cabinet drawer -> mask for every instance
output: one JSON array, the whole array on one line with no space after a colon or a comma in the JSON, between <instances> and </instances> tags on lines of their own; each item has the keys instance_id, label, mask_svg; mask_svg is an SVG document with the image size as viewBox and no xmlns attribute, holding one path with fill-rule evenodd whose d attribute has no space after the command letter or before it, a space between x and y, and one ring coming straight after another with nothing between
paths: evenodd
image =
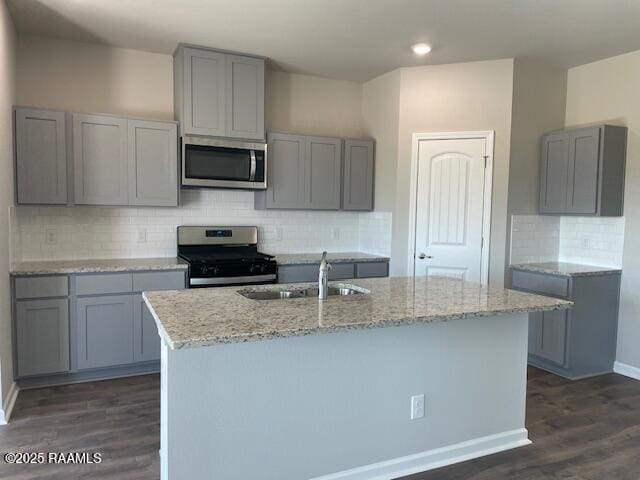
<instances>
[{"instance_id":1,"label":"cabinet drawer","mask_svg":"<svg viewBox=\"0 0 640 480\"><path fill-rule=\"evenodd\" d=\"M367 262L365 263L360 263L356 264L356 278L374 277L388 277L388 262Z\"/></svg>"},{"instance_id":2,"label":"cabinet drawer","mask_svg":"<svg viewBox=\"0 0 640 480\"><path fill-rule=\"evenodd\" d=\"M318 282L319 267L318 265L308 264L310 265L292 265L282 266L278 268L278 283Z\"/></svg>"},{"instance_id":3,"label":"cabinet drawer","mask_svg":"<svg viewBox=\"0 0 640 480\"><path fill-rule=\"evenodd\" d=\"M15 299L21 299L55 297L64 297L68 296L68 276L43 276L41 277L20 277L15 279Z\"/></svg>"},{"instance_id":4,"label":"cabinet drawer","mask_svg":"<svg viewBox=\"0 0 640 480\"><path fill-rule=\"evenodd\" d=\"M136 292L160 290L177 290L185 288L185 275L184 271L171 271L169 272L156 272L134 273L133 276L133 291Z\"/></svg>"},{"instance_id":5,"label":"cabinet drawer","mask_svg":"<svg viewBox=\"0 0 640 480\"><path fill-rule=\"evenodd\" d=\"M568 297L568 278L532 272L513 270L512 275L512 288L518 290L524 290L543 294L547 294L564 298Z\"/></svg>"},{"instance_id":6,"label":"cabinet drawer","mask_svg":"<svg viewBox=\"0 0 640 480\"><path fill-rule=\"evenodd\" d=\"M329 280L351 279L355 277L355 267L353 263L337 263L331 264L332 268L329 272ZM315 270L319 270L319 265L317 265Z\"/></svg>"},{"instance_id":7,"label":"cabinet drawer","mask_svg":"<svg viewBox=\"0 0 640 480\"><path fill-rule=\"evenodd\" d=\"M131 273L124 273L120 274L79 275L76 279L76 295L94 295L118 293L127 293L132 292L133 279Z\"/></svg>"}]
</instances>

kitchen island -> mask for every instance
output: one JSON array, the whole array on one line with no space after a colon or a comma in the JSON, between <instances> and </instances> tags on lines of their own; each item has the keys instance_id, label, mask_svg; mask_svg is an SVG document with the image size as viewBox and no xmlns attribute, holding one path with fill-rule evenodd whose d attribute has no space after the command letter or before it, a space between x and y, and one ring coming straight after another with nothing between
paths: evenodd
<instances>
[{"instance_id":1,"label":"kitchen island","mask_svg":"<svg viewBox=\"0 0 640 480\"><path fill-rule=\"evenodd\" d=\"M161 479L189 478L302 480L307 479L389 479L529 443L524 423L525 409L528 312L569 308L572 302L475 284L454 279L432 277L428 279L395 278L353 280L359 294L332 297L322 302L313 297L255 301L243 295L248 287L237 287L144 293L144 297L156 321L163 342L161 365ZM251 290L299 290L306 287L300 284L256 287ZM420 417L419 399L424 395L424 417Z\"/></svg>"}]
</instances>

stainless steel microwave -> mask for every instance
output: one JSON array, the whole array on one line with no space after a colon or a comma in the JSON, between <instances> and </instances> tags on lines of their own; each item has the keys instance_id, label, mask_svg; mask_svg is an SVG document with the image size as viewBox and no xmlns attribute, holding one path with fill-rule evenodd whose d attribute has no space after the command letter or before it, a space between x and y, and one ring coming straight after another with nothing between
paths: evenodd
<instances>
[{"instance_id":1,"label":"stainless steel microwave","mask_svg":"<svg viewBox=\"0 0 640 480\"><path fill-rule=\"evenodd\" d=\"M209 187L247 189L267 189L267 145L263 143L249 143L237 141L215 139L206 137L184 136L182 140L182 185L186 187Z\"/></svg>"}]
</instances>

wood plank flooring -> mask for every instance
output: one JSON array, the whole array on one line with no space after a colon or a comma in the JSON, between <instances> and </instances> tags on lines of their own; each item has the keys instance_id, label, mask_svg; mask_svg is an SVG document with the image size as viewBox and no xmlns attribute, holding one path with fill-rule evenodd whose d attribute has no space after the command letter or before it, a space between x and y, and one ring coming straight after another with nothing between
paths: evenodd
<instances>
[{"instance_id":1,"label":"wood plank flooring","mask_svg":"<svg viewBox=\"0 0 640 480\"><path fill-rule=\"evenodd\" d=\"M535 369L530 369L528 385L527 426L534 445L407 477L401 480L551 480L562 479L585 480L640 480L640 382L613 374L575 382L571 382ZM0 428L0 453L15 451L46 452L90 451L103 453L103 463L91 465L7 465L0 456L0 478L4 480L47 479L128 479L155 480L159 479L159 375L148 375L132 378L21 391L10 424Z\"/></svg>"}]
</instances>

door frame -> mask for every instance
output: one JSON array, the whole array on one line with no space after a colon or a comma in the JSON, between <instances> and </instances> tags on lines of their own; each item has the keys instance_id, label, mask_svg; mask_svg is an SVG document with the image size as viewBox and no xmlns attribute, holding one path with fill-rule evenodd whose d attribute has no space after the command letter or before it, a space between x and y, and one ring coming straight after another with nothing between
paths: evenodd
<instances>
[{"instance_id":1,"label":"door frame","mask_svg":"<svg viewBox=\"0 0 640 480\"><path fill-rule=\"evenodd\" d=\"M484 172L483 227L482 237L483 241L481 252L481 285L488 285L489 277L489 263L491 219L494 142L495 133L493 130L483 131L442 132L428 133L412 133L412 146L410 180L410 199L407 271L410 277L415 275L416 235L417 202L418 178L419 146L421 141L426 140L484 139L486 164Z\"/></svg>"}]
</instances>

